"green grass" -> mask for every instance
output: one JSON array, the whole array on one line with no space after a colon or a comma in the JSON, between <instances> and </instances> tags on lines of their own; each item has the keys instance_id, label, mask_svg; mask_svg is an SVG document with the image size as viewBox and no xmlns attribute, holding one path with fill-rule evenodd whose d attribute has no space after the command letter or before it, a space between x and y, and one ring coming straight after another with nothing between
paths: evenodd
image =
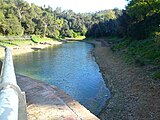
<instances>
[{"instance_id":1,"label":"green grass","mask_svg":"<svg viewBox=\"0 0 160 120\"><path fill-rule=\"evenodd\" d=\"M159 79L160 79L160 71L158 71L154 73L153 76L154 78Z\"/></svg>"},{"instance_id":2,"label":"green grass","mask_svg":"<svg viewBox=\"0 0 160 120\"><path fill-rule=\"evenodd\" d=\"M36 43L43 42L50 42L54 40L55 40L57 39L49 38L45 37L47 38L43 38L37 35L35 36L34 34L32 37L32 41Z\"/></svg>"},{"instance_id":3,"label":"green grass","mask_svg":"<svg viewBox=\"0 0 160 120\"><path fill-rule=\"evenodd\" d=\"M133 56L135 60L137 60L141 61L145 64L149 64L158 65L160 64L160 47L151 39L146 39L148 40L139 41L135 41L131 43L128 47L127 53L129 56Z\"/></svg>"},{"instance_id":4,"label":"green grass","mask_svg":"<svg viewBox=\"0 0 160 120\"><path fill-rule=\"evenodd\" d=\"M125 60L130 63L133 63L139 66L150 65L156 66L160 66L160 44L157 43L154 39L150 38L151 39L139 40L127 39L123 39L114 41L114 38L112 42L114 43L111 49L114 51L119 51L121 52L124 59ZM154 77L160 79L160 72L156 72L154 75ZM154 70L153 72L155 72Z\"/></svg>"},{"instance_id":5,"label":"green grass","mask_svg":"<svg viewBox=\"0 0 160 120\"><path fill-rule=\"evenodd\" d=\"M32 36L32 40L0 40L0 45L11 47L18 46L24 46L29 45L34 43L45 42L50 42L54 40L55 39L49 38L42 38L39 36Z\"/></svg>"},{"instance_id":6,"label":"green grass","mask_svg":"<svg viewBox=\"0 0 160 120\"><path fill-rule=\"evenodd\" d=\"M15 46L9 43L3 42L5 41L0 40L0 45L3 46L9 46L7 47L11 46Z\"/></svg>"},{"instance_id":7,"label":"green grass","mask_svg":"<svg viewBox=\"0 0 160 120\"><path fill-rule=\"evenodd\" d=\"M18 45L19 46L23 46L32 44L34 43L30 40L15 40L11 42L14 42L12 43Z\"/></svg>"},{"instance_id":8,"label":"green grass","mask_svg":"<svg viewBox=\"0 0 160 120\"><path fill-rule=\"evenodd\" d=\"M160 64L160 46L158 44L157 45L153 39L148 39L139 41L135 40L125 39L113 45L112 50L116 51L120 51L125 50L125 53L128 58L133 58L133 60L138 61L142 61L147 64L153 64L155 65Z\"/></svg>"},{"instance_id":9,"label":"green grass","mask_svg":"<svg viewBox=\"0 0 160 120\"><path fill-rule=\"evenodd\" d=\"M0 45L5 46L11 47L18 46L24 46L36 43L38 43L43 42L41 43L46 42L52 42L52 41L57 39L49 38L42 38L39 36L37 36L33 35L32 38L32 40L6 40L4 39L3 41L3 36L0 36L1 37L0 44Z\"/></svg>"},{"instance_id":10,"label":"green grass","mask_svg":"<svg viewBox=\"0 0 160 120\"><path fill-rule=\"evenodd\" d=\"M74 38L66 37L62 39L71 40L79 40L77 41L81 40L85 40L86 37L84 36L78 36Z\"/></svg>"},{"instance_id":11,"label":"green grass","mask_svg":"<svg viewBox=\"0 0 160 120\"><path fill-rule=\"evenodd\" d=\"M84 36L77 36L75 39L83 40L87 37Z\"/></svg>"},{"instance_id":12,"label":"green grass","mask_svg":"<svg viewBox=\"0 0 160 120\"><path fill-rule=\"evenodd\" d=\"M25 46L31 44L32 44L34 43L30 40L0 40L0 45L11 47L18 46Z\"/></svg>"},{"instance_id":13,"label":"green grass","mask_svg":"<svg viewBox=\"0 0 160 120\"><path fill-rule=\"evenodd\" d=\"M120 40L113 41L113 40L110 42L115 44L112 48L113 51L117 51L122 50L127 48L130 43L130 40L129 39L125 40L120 39Z\"/></svg>"},{"instance_id":14,"label":"green grass","mask_svg":"<svg viewBox=\"0 0 160 120\"><path fill-rule=\"evenodd\" d=\"M113 36L111 37L104 37L103 39L107 41L108 42L113 43L117 43L123 40L123 38L118 38L117 36Z\"/></svg>"}]
</instances>

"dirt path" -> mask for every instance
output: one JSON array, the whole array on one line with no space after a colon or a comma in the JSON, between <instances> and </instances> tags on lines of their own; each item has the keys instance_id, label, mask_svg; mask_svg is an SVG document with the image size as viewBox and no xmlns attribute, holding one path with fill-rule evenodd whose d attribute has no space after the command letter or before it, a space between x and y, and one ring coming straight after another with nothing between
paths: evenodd
<instances>
[{"instance_id":1,"label":"dirt path","mask_svg":"<svg viewBox=\"0 0 160 120\"><path fill-rule=\"evenodd\" d=\"M160 81L153 80L153 79L148 76L146 71L142 68L136 67L133 65L128 65L121 59L122 58L111 51L110 50L110 49L99 42L93 42L97 45L94 51L94 55L96 56L96 60L99 65L104 78L111 91L112 96L110 100L102 111L99 116L100 116L101 120L160 120Z\"/></svg>"}]
</instances>

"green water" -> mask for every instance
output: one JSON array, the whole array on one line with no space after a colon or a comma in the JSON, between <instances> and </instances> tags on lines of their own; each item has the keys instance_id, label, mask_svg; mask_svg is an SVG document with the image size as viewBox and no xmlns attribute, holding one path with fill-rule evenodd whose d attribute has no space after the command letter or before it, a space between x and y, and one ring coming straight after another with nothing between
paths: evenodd
<instances>
[{"instance_id":1,"label":"green water","mask_svg":"<svg viewBox=\"0 0 160 120\"><path fill-rule=\"evenodd\" d=\"M101 74L98 66L95 61L95 58L91 55L91 51L94 47L92 45L84 42L73 42L65 44L59 46L49 47L49 48L18 56L14 56L14 62L15 68L17 73L36 79L47 82L47 83L52 84L59 87L59 88L63 90L67 93L73 98L80 102L82 104L92 112L97 115L100 112L106 101L109 98L110 94L108 89L107 89Z\"/></svg>"}]
</instances>

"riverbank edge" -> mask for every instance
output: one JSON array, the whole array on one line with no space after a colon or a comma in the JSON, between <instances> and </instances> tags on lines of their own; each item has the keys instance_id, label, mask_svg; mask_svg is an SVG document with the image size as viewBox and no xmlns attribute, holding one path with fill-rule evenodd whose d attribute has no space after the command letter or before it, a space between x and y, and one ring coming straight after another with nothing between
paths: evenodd
<instances>
[{"instance_id":1,"label":"riverbank edge","mask_svg":"<svg viewBox=\"0 0 160 120\"><path fill-rule=\"evenodd\" d=\"M159 90L160 88L160 82L153 79L149 76L148 77L147 71L146 73L147 68L138 67L134 65L129 65L126 63L124 61L121 57L119 53L114 53L114 52L110 50L110 46L106 42L104 46L104 41L95 40L93 41L85 41L92 44L95 46L95 47L92 52L94 56L99 67L106 84L109 89L111 93L111 97L106 103L106 104L98 116L102 120L117 120L121 119L126 120L142 119L149 120L158 120L160 117L160 98L158 97L160 94Z\"/></svg>"},{"instance_id":2,"label":"riverbank edge","mask_svg":"<svg viewBox=\"0 0 160 120\"><path fill-rule=\"evenodd\" d=\"M44 49L51 46L54 46L63 44L63 42L55 41L47 42L49 41L42 43L37 43L30 45L23 46L9 47L10 49L11 47L12 55L14 56L28 53L42 49ZM4 58L5 54L4 48L0 47L0 58Z\"/></svg>"},{"instance_id":3,"label":"riverbank edge","mask_svg":"<svg viewBox=\"0 0 160 120\"><path fill-rule=\"evenodd\" d=\"M23 92L24 90L26 95L27 108L28 120L39 120L43 119L48 120L55 119L53 120L58 120L62 119L67 120L91 120L100 120L99 118L92 113L85 107L75 100L61 89L55 86L39 80L33 79L29 77L22 75L16 74L17 82Z\"/></svg>"},{"instance_id":4,"label":"riverbank edge","mask_svg":"<svg viewBox=\"0 0 160 120\"><path fill-rule=\"evenodd\" d=\"M27 100L26 99L27 105L27 109L28 119L31 120L36 119L34 118L40 119L43 117L42 119L46 119L47 120L46 117L48 118L55 119L61 119L62 116L65 119L74 119L81 120L79 119L91 120L89 119L95 120L99 120L99 118L88 110L88 109L81 104L77 101L75 100L69 95L59 88L53 85L50 85L42 81L36 80L24 75L16 74L18 84L23 92L24 91L25 91ZM52 93L56 93L54 97L56 97L59 101L60 107L63 103L65 107L63 108L59 108L55 116L46 116L49 114L53 111L56 111L57 109L58 108L54 107L59 105L57 103L49 105L49 110L46 111L46 105L44 107L42 106L36 105L40 103L39 102L42 104L46 104L41 97L40 99L35 97L37 93L33 93L32 91L38 91L36 90L39 89L39 91L43 91L43 89L41 88L37 88L40 86L38 85L43 86L44 89L46 85L46 89L51 88ZM44 44L36 44L27 46L17 47L10 47L12 51L12 56L24 54L35 51L36 50L44 49L51 46L59 45L63 44L63 42L53 41L55 42ZM0 54L0 58L3 58L5 54L4 49L5 48L1 48L1 51L2 49L4 53L2 54ZM49 100L48 96L43 96L43 98L47 98L47 102ZM48 114L44 117L44 116L45 115L40 113L44 113ZM65 110L66 108L68 109L67 112ZM47 91L43 93L46 94L47 92ZM63 109L63 114L61 113ZM30 89L34 89L31 91ZM26 79L25 81L23 80ZM53 91L52 89L53 87Z\"/></svg>"},{"instance_id":5,"label":"riverbank edge","mask_svg":"<svg viewBox=\"0 0 160 120\"><path fill-rule=\"evenodd\" d=\"M85 40L87 41L82 41L93 45L94 48L93 49L91 52L91 53L95 59L95 60L99 67L100 71L101 75L102 73L102 78L103 78L107 88L110 90L110 94L112 94L112 89L111 85L109 84L107 79L104 73L103 68L102 66L101 68L102 65L100 61L99 60L99 55L96 53L95 52L97 48L101 48L102 47L101 43L102 44L101 42L97 42L96 40L89 41ZM112 98L112 95L111 95L109 99L108 99L100 112L97 116L100 117L100 114L103 113L104 110L107 105L108 107L109 102Z\"/></svg>"}]
</instances>

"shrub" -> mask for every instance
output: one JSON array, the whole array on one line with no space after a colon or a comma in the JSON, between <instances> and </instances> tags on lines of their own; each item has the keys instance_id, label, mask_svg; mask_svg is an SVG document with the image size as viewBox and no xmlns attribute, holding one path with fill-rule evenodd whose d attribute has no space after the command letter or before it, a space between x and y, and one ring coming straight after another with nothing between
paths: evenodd
<instances>
[{"instance_id":1,"label":"shrub","mask_svg":"<svg viewBox=\"0 0 160 120\"><path fill-rule=\"evenodd\" d=\"M154 73L153 76L154 78L159 79L160 79L160 71L158 71Z\"/></svg>"}]
</instances>

